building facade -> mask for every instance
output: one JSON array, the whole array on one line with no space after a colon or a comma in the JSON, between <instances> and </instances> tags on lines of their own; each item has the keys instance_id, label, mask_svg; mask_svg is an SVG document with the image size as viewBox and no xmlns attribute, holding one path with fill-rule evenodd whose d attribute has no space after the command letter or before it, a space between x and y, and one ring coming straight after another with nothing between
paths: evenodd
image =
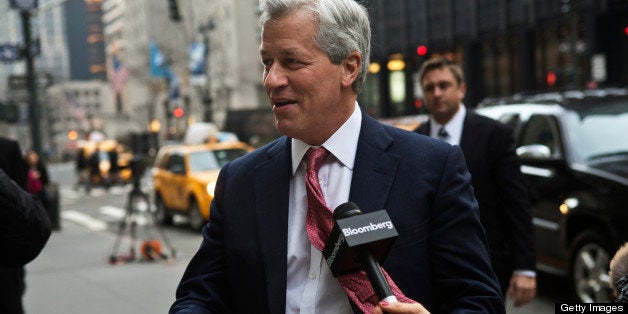
<instances>
[{"instance_id":1,"label":"building facade","mask_svg":"<svg viewBox=\"0 0 628 314\"><path fill-rule=\"evenodd\" d=\"M108 84L100 80L87 80L83 81L69 81L56 84L47 90L48 99L45 103L45 110L42 121L44 141L51 152L58 157L65 156L71 156L78 141L89 140L91 132L100 132L108 137L116 131L106 127L109 121L115 119L111 106L106 105L111 103L111 94ZM70 134L74 134L74 139Z\"/></svg>"},{"instance_id":2,"label":"building facade","mask_svg":"<svg viewBox=\"0 0 628 314\"><path fill-rule=\"evenodd\" d=\"M257 0L235 1L222 0L209 2L204 0L174 1L180 19L172 20L168 1L127 0L105 0L103 4L104 18L103 18L109 76L111 77L114 57L129 70L129 76L122 88L114 93L113 102L119 117L117 130L138 132L148 130L159 133L161 138L177 139L181 137L188 125L197 121L213 122L223 129L229 110L259 108L261 84L259 77L261 70L258 60ZM192 73L190 51L192 45L203 45L206 50L202 57L203 69L198 73ZM178 118L173 113L180 108L184 114ZM154 60L158 54L159 61Z\"/></svg>"},{"instance_id":3,"label":"building facade","mask_svg":"<svg viewBox=\"0 0 628 314\"><path fill-rule=\"evenodd\" d=\"M525 91L547 91L603 85L628 85L628 63L623 61L628 54L628 2L622 0L383 0L363 1L372 16L374 37L372 62L379 65L379 71L373 71L368 86L373 87L361 96L361 102L376 115L387 117L424 112L417 75L418 67L429 57L443 56L460 62L465 70L468 89L465 103L472 107L485 97L502 96Z\"/></svg>"}]
</instances>

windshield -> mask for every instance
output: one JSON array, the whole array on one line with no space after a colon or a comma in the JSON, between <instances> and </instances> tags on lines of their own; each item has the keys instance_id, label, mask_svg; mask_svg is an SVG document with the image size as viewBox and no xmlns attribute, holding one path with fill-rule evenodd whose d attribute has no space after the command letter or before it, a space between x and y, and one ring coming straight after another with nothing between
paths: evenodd
<instances>
[{"instance_id":1,"label":"windshield","mask_svg":"<svg viewBox=\"0 0 628 314\"><path fill-rule=\"evenodd\" d=\"M618 101L601 104L595 104L584 110L580 110L572 114L567 117L567 134L572 144L575 157L581 160L589 161L593 159L610 156L616 156L622 154L628 155L628 118L628 100Z\"/></svg>"},{"instance_id":2,"label":"windshield","mask_svg":"<svg viewBox=\"0 0 628 314\"><path fill-rule=\"evenodd\" d=\"M211 150L201 151L195 152L190 154L190 168L191 172L195 172L220 169L223 166L228 162L246 154L248 152L243 149L222 149L218 150Z\"/></svg>"},{"instance_id":3,"label":"windshield","mask_svg":"<svg viewBox=\"0 0 628 314\"><path fill-rule=\"evenodd\" d=\"M190 167L190 172L197 172L211 170L216 170L221 168L215 157L213 152L210 149L205 151L200 151L191 153L189 157Z\"/></svg>"}]
</instances>

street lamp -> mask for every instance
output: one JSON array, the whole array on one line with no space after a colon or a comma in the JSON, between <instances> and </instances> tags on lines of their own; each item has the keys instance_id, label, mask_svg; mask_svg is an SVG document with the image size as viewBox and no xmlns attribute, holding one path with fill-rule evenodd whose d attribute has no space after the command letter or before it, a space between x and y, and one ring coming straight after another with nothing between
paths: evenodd
<instances>
[{"instance_id":1,"label":"street lamp","mask_svg":"<svg viewBox=\"0 0 628 314\"><path fill-rule=\"evenodd\" d=\"M32 146L34 151L42 156L41 135L39 122L40 110L38 100L36 76L33 59L34 56L37 52L36 46L31 39L31 31L30 20L31 14L30 10L35 10L38 4L36 0L10 0L11 8L18 9L20 13L24 42L22 55L24 56L26 63L27 84L29 93L29 117L31 128Z\"/></svg>"},{"instance_id":2,"label":"street lamp","mask_svg":"<svg viewBox=\"0 0 628 314\"><path fill-rule=\"evenodd\" d=\"M201 92L201 96L204 107L204 111L203 118L206 122L213 122L213 110L212 105L213 99L211 93L211 77L210 73L208 69L209 65L209 60L210 43L209 32L213 30L215 27L213 19L209 19L206 23L201 24L198 28L198 32L202 35L205 52L204 59L205 57L205 73L206 80L203 85L199 87Z\"/></svg>"}]
</instances>

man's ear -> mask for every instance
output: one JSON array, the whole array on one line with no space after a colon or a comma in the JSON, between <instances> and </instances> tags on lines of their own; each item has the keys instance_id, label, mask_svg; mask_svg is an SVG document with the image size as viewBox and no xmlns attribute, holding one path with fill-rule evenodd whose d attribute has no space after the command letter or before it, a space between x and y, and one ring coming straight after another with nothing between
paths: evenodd
<instances>
[{"instance_id":1,"label":"man's ear","mask_svg":"<svg viewBox=\"0 0 628 314\"><path fill-rule=\"evenodd\" d=\"M464 98L466 94L467 87L465 83L463 81L461 84L460 82L459 92L461 93L460 98L463 99L464 99Z\"/></svg>"},{"instance_id":2,"label":"man's ear","mask_svg":"<svg viewBox=\"0 0 628 314\"><path fill-rule=\"evenodd\" d=\"M355 81L358 75L361 66L362 60L360 53L354 51L344 59L343 64L342 62L344 72L342 82L342 87L351 87Z\"/></svg>"}]
</instances>

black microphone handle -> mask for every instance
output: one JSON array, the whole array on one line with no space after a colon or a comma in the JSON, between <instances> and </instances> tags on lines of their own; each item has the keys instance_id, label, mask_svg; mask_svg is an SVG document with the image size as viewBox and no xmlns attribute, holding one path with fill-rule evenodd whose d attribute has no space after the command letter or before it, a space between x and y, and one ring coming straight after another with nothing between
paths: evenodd
<instances>
[{"instance_id":1,"label":"black microphone handle","mask_svg":"<svg viewBox=\"0 0 628 314\"><path fill-rule=\"evenodd\" d=\"M364 268L368 278L379 300L383 300L389 297L394 295L378 263L373 256L368 248L363 248L359 250L358 257L361 263Z\"/></svg>"}]
</instances>

